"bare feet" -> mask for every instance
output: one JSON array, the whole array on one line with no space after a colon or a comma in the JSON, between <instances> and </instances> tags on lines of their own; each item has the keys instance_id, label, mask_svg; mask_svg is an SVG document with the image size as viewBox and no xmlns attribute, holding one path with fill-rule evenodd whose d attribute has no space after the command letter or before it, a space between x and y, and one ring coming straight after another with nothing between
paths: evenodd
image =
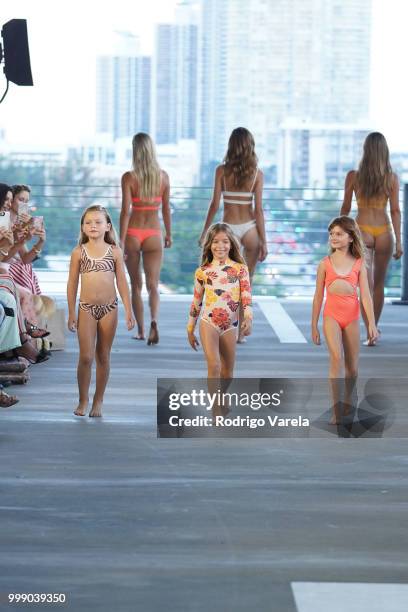
<instances>
[{"instance_id":1,"label":"bare feet","mask_svg":"<svg viewBox=\"0 0 408 612\"><path fill-rule=\"evenodd\" d=\"M85 416L88 406L88 402L79 402L79 403L76 409L74 410L74 414L78 416Z\"/></svg>"},{"instance_id":2,"label":"bare feet","mask_svg":"<svg viewBox=\"0 0 408 612\"><path fill-rule=\"evenodd\" d=\"M138 328L138 332L132 338L136 340L145 340L145 336L143 328Z\"/></svg>"},{"instance_id":3,"label":"bare feet","mask_svg":"<svg viewBox=\"0 0 408 612\"><path fill-rule=\"evenodd\" d=\"M329 421L329 424L332 425L336 425L340 424L340 422L335 414L333 414Z\"/></svg>"},{"instance_id":4,"label":"bare feet","mask_svg":"<svg viewBox=\"0 0 408 612\"><path fill-rule=\"evenodd\" d=\"M101 401L97 401L94 399L93 401L92 408L89 414L89 417L102 417L102 408L103 402Z\"/></svg>"},{"instance_id":5,"label":"bare feet","mask_svg":"<svg viewBox=\"0 0 408 612\"><path fill-rule=\"evenodd\" d=\"M330 426L331 425L338 425L341 423L342 417L342 402L338 401L335 405L332 406L332 415L329 421Z\"/></svg>"},{"instance_id":6,"label":"bare feet","mask_svg":"<svg viewBox=\"0 0 408 612\"><path fill-rule=\"evenodd\" d=\"M158 331L157 322L156 321L152 321L150 327L149 338L148 336L147 344L148 346L154 344L158 344L159 340L159 335Z\"/></svg>"}]
</instances>

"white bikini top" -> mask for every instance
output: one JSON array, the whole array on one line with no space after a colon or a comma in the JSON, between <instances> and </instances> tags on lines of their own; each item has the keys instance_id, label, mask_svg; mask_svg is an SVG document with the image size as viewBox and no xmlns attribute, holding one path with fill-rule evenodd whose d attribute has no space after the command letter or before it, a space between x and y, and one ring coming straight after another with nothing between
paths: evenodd
<instances>
[{"instance_id":1,"label":"white bikini top","mask_svg":"<svg viewBox=\"0 0 408 612\"><path fill-rule=\"evenodd\" d=\"M224 188L222 192L224 204L229 204L248 205L252 204L254 194L253 190L257 176L258 170L256 167L254 178L249 192L235 191L226 191L225 174L223 177L223 186ZM243 199L231 199L238 196Z\"/></svg>"}]
</instances>

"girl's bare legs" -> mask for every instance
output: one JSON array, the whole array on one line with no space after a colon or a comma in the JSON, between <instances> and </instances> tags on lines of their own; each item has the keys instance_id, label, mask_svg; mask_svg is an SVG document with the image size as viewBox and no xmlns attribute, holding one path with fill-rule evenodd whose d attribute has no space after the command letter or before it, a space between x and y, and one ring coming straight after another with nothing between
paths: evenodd
<instances>
[{"instance_id":1,"label":"girl's bare legs","mask_svg":"<svg viewBox=\"0 0 408 612\"><path fill-rule=\"evenodd\" d=\"M260 247L259 236L256 228L252 228L242 237L241 242L243 249L243 254L248 268L251 284L258 260ZM244 319L242 304L239 311L239 318L240 324L239 331L238 342L242 343L246 341L245 337L241 333L241 323Z\"/></svg>"},{"instance_id":2,"label":"girl's bare legs","mask_svg":"<svg viewBox=\"0 0 408 612\"><path fill-rule=\"evenodd\" d=\"M200 336L201 342L207 363L208 389L209 393L216 393L225 390L223 380L228 386L229 382L228 379L232 378L235 360L236 336L236 329L231 330L221 335L212 325L200 320ZM221 415L225 416L229 409L228 407L215 403L213 409L213 416Z\"/></svg>"},{"instance_id":3,"label":"girl's bare legs","mask_svg":"<svg viewBox=\"0 0 408 612\"><path fill-rule=\"evenodd\" d=\"M329 353L329 376L332 398L332 404L333 414L330 423L335 424L340 423L340 418L341 382L343 354L342 345L342 331L338 323L330 317L324 317L323 322L323 329Z\"/></svg>"},{"instance_id":4,"label":"girl's bare legs","mask_svg":"<svg viewBox=\"0 0 408 612\"><path fill-rule=\"evenodd\" d=\"M230 330L220 336L221 377L221 390L224 394L230 385L233 375L235 361L237 338L237 331L234 327L234 330ZM225 416L230 410L230 406L223 404L223 415Z\"/></svg>"},{"instance_id":5,"label":"girl's bare legs","mask_svg":"<svg viewBox=\"0 0 408 612\"><path fill-rule=\"evenodd\" d=\"M350 323L342 332L343 341L345 368L345 397L344 395L345 412L349 413L350 408L353 404L352 396L356 385L358 373L358 366L360 343L360 339L359 320Z\"/></svg>"},{"instance_id":6,"label":"girl's bare legs","mask_svg":"<svg viewBox=\"0 0 408 612\"><path fill-rule=\"evenodd\" d=\"M207 375L209 379L220 379L221 375L221 366L220 343L220 335L217 329L216 329L210 324L200 320L199 328L201 343L207 364Z\"/></svg>"},{"instance_id":7,"label":"girl's bare legs","mask_svg":"<svg viewBox=\"0 0 408 612\"><path fill-rule=\"evenodd\" d=\"M95 355L96 365L96 387L93 399L92 408L89 414L90 417L100 417L102 408L104 394L109 376L110 370L110 357L111 349L117 327L118 317L118 309L116 308L99 320L97 327L97 338Z\"/></svg>"},{"instance_id":8,"label":"girl's bare legs","mask_svg":"<svg viewBox=\"0 0 408 612\"><path fill-rule=\"evenodd\" d=\"M220 335L219 345L220 351L220 359L221 363L220 374L221 378L227 381L233 377L234 367L235 363L236 345L237 341L236 334L236 328Z\"/></svg>"},{"instance_id":9,"label":"girl's bare legs","mask_svg":"<svg viewBox=\"0 0 408 612\"><path fill-rule=\"evenodd\" d=\"M148 340L148 344L157 344L159 339L157 323L159 307L159 284L163 250L162 241L161 236L151 236L144 241L143 246L143 264L145 275L146 285L149 297L149 304L151 316L151 325Z\"/></svg>"},{"instance_id":10,"label":"girl's bare legs","mask_svg":"<svg viewBox=\"0 0 408 612\"><path fill-rule=\"evenodd\" d=\"M125 261L131 282L131 292L132 306L138 329L137 335L133 336L137 339L144 339L144 313L142 295L142 290L143 282L140 263L141 255L141 249L140 244L137 238L127 235L125 248L126 254L126 261Z\"/></svg>"},{"instance_id":11,"label":"girl's bare legs","mask_svg":"<svg viewBox=\"0 0 408 612\"><path fill-rule=\"evenodd\" d=\"M85 416L89 401L89 389L91 378L91 371L95 350L95 342L97 327L97 321L86 311L79 309L78 314L78 327L77 331L79 346L79 357L77 371L77 376L79 392L79 402L77 407L73 413L79 416Z\"/></svg>"},{"instance_id":12,"label":"girl's bare legs","mask_svg":"<svg viewBox=\"0 0 408 612\"><path fill-rule=\"evenodd\" d=\"M392 234L387 232L375 238L374 261L373 305L376 325L378 322L382 312L384 301L384 287L388 266L393 252L394 242Z\"/></svg>"}]
</instances>

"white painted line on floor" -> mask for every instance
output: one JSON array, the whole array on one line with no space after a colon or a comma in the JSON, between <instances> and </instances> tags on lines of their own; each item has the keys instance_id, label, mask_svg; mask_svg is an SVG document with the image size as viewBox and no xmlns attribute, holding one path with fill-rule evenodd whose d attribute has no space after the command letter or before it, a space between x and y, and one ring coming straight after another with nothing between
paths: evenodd
<instances>
[{"instance_id":1,"label":"white painted line on floor","mask_svg":"<svg viewBox=\"0 0 408 612\"><path fill-rule=\"evenodd\" d=\"M281 343L307 343L307 340L280 303L276 300L271 301L259 301L258 304L264 315L278 337Z\"/></svg>"},{"instance_id":2,"label":"white painted line on floor","mask_svg":"<svg viewBox=\"0 0 408 612\"><path fill-rule=\"evenodd\" d=\"M298 612L406 612L408 608L408 584L347 583L293 582L291 584Z\"/></svg>"}]
</instances>

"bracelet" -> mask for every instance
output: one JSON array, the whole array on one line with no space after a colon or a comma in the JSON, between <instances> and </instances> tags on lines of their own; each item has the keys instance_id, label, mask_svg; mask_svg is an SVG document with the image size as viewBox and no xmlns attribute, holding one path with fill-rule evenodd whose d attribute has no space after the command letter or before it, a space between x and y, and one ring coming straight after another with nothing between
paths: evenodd
<instances>
[{"instance_id":1,"label":"bracelet","mask_svg":"<svg viewBox=\"0 0 408 612\"><path fill-rule=\"evenodd\" d=\"M8 250L7 252L0 249L0 254L1 254L6 257L6 256L10 255L9 254Z\"/></svg>"},{"instance_id":2,"label":"bracelet","mask_svg":"<svg viewBox=\"0 0 408 612\"><path fill-rule=\"evenodd\" d=\"M38 256L42 251L41 249L36 249L34 246L32 249Z\"/></svg>"}]
</instances>

